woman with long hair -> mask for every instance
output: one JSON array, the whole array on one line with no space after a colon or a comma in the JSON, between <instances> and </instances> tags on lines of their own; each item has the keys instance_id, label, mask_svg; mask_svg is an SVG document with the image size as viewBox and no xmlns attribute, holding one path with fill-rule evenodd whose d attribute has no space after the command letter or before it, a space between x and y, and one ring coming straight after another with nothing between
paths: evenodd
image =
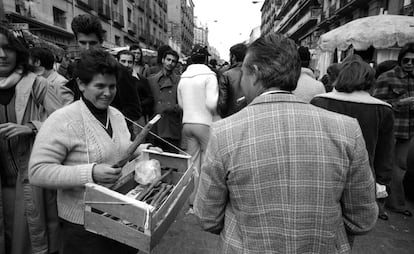
<instances>
[{"instance_id":1,"label":"woman with long hair","mask_svg":"<svg viewBox=\"0 0 414 254\"><path fill-rule=\"evenodd\" d=\"M133 74L137 74L142 77L147 78L149 75L149 68L148 64L144 63L143 58L143 53L142 48L137 45L131 45L129 49L134 55L135 61L133 67Z\"/></svg>"},{"instance_id":2,"label":"woman with long hair","mask_svg":"<svg viewBox=\"0 0 414 254\"><path fill-rule=\"evenodd\" d=\"M5 237L0 237L0 253L24 254L35 253L52 253L58 250L57 246L58 224L56 205L56 196L55 192L30 185L28 178L28 164L33 143L37 132L40 128L43 117L51 113L62 105L53 88L46 80L29 71L28 66L29 53L21 41L16 36L4 26L0 25L0 178L1 182L0 205L0 235Z\"/></svg>"}]
</instances>

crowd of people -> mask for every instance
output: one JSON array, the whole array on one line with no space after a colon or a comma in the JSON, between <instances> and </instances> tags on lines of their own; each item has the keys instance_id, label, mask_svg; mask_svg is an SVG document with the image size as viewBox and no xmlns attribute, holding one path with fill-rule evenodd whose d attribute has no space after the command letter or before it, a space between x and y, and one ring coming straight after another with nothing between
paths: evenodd
<instances>
[{"instance_id":1,"label":"crowd of people","mask_svg":"<svg viewBox=\"0 0 414 254\"><path fill-rule=\"evenodd\" d=\"M396 61L380 63L375 70L358 55L353 55L328 68L327 73L319 82L310 66L311 55L307 47L299 47L291 39L279 34L262 36L250 45L236 44L229 49L230 64L219 67L204 45L194 45L186 65L181 65L178 53L165 44L158 49L157 64L151 67L143 61L143 51L139 45L133 45L114 56L102 49L103 29L98 18L88 15L79 15L73 19L71 26L81 53L76 59L63 61L55 70L55 55L46 48L29 48L4 25L0 25L0 176L1 180L0 211L0 253L24 254L29 253L137 253L137 249L84 230L85 183L112 184L121 176L121 169L112 166L120 159L142 127L156 114L163 115L147 138L148 144L143 144L136 150L137 155L145 148L169 152L190 154L194 163L195 188L188 203L205 230L221 235L219 248L222 253L271 253L277 250L282 253L350 253L354 236L372 230L378 218L388 220L387 210L411 217L412 213L407 209L404 183L410 185L407 176L414 176L406 162L414 131L414 43L409 43L402 48Z\"/></svg>"}]
</instances>

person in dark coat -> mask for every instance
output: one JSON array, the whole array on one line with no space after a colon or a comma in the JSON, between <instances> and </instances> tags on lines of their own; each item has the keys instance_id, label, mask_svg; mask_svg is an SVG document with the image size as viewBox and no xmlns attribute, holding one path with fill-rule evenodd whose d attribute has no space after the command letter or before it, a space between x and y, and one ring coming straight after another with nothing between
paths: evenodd
<instances>
[{"instance_id":1,"label":"person in dark coat","mask_svg":"<svg viewBox=\"0 0 414 254\"><path fill-rule=\"evenodd\" d=\"M383 210L383 199L387 194L384 192L390 183L393 164L394 144L394 138L393 131L394 119L391 105L371 96L368 91L372 86L375 80L374 76L375 72L367 63L357 60L352 60L343 64L335 84L335 88L332 92L315 96L311 101L312 104L325 109L352 117L357 119L360 125L364 138L369 157L370 164L376 180L377 193L377 197L381 197L379 204L380 211L378 217L385 220L389 218Z\"/></svg>"},{"instance_id":2,"label":"person in dark coat","mask_svg":"<svg viewBox=\"0 0 414 254\"><path fill-rule=\"evenodd\" d=\"M149 119L153 114L154 99L147 79L138 72L134 72L134 64L136 61L134 52L127 50L123 50L117 53L117 58L118 62L122 65L128 69L134 78L134 83L140 98L143 116L141 121L140 119L140 124L146 124L149 120Z\"/></svg>"},{"instance_id":3,"label":"person in dark coat","mask_svg":"<svg viewBox=\"0 0 414 254\"><path fill-rule=\"evenodd\" d=\"M158 136L165 140L164 141L157 138L154 140L153 144L161 148L165 151L173 152L177 152L179 147L181 146L182 116L182 111L178 104L177 95L177 89L180 78L174 71L179 57L177 52L172 50L165 52L162 62L163 68L157 73L148 79L154 99L154 106L153 110L154 114L161 114L162 118L157 123L154 129ZM165 142L165 141L171 143L169 144Z\"/></svg>"},{"instance_id":4,"label":"person in dark coat","mask_svg":"<svg viewBox=\"0 0 414 254\"><path fill-rule=\"evenodd\" d=\"M394 134L396 139L395 144L395 165L393 171L390 196L387 200L386 205L389 210L407 216L411 217L412 213L408 208L406 204L405 195L403 187L403 181L407 168L407 161L409 148L414 136L414 43L407 43L400 51L398 57L398 65L394 68L380 75L377 80L373 92L373 96L386 102L392 105L395 119Z\"/></svg>"}]
</instances>

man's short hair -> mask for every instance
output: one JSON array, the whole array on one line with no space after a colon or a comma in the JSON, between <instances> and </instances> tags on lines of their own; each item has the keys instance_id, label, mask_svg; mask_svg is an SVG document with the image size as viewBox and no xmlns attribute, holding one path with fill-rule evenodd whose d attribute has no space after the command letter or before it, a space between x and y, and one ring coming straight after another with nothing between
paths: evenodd
<instances>
[{"instance_id":1,"label":"man's short hair","mask_svg":"<svg viewBox=\"0 0 414 254\"><path fill-rule=\"evenodd\" d=\"M168 56L166 55L171 55L175 57L177 60L178 62L179 57L178 53L174 50L168 50L164 52L164 55L162 59L166 58Z\"/></svg>"},{"instance_id":2,"label":"man's short hair","mask_svg":"<svg viewBox=\"0 0 414 254\"><path fill-rule=\"evenodd\" d=\"M398 63L401 67L401 62L404 57L407 53L414 53L414 43L408 43L403 46L403 47L400 51L398 57Z\"/></svg>"},{"instance_id":3,"label":"man's short hair","mask_svg":"<svg viewBox=\"0 0 414 254\"><path fill-rule=\"evenodd\" d=\"M239 62L243 62L245 55L246 55L247 47L245 44L241 43L233 45L230 49L230 53L236 57L236 61Z\"/></svg>"},{"instance_id":4,"label":"man's short hair","mask_svg":"<svg viewBox=\"0 0 414 254\"><path fill-rule=\"evenodd\" d=\"M310 63L311 57L311 55L309 51L308 47L300 46L298 49L299 56L301 61L301 67L308 68Z\"/></svg>"},{"instance_id":5,"label":"man's short hair","mask_svg":"<svg viewBox=\"0 0 414 254\"><path fill-rule=\"evenodd\" d=\"M93 78L97 74L109 74L117 76L118 68L118 63L112 55L102 49L93 49L82 52L80 60L77 63L75 71L75 76L79 78L83 83L88 84Z\"/></svg>"},{"instance_id":6,"label":"man's short hair","mask_svg":"<svg viewBox=\"0 0 414 254\"><path fill-rule=\"evenodd\" d=\"M135 61L135 55L129 50L122 50L118 52L116 56L116 57L119 62L121 55L128 55L132 56L132 60Z\"/></svg>"},{"instance_id":7,"label":"man's short hair","mask_svg":"<svg viewBox=\"0 0 414 254\"><path fill-rule=\"evenodd\" d=\"M299 56L295 42L281 34L277 33L273 33L265 36L262 36L255 41L248 47L247 52L248 58L245 58L244 63L247 71L256 73L259 80L265 88L276 87L283 90L292 91L296 89L297 83L301 72L301 68Z\"/></svg>"},{"instance_id":8,"label":"man's short hair","mask_svg":"<svg viewBox=\"0 0 414 254\"><path fill-rule=\"evenodd\" d=\"M341 69L335 83L335 89L340 92L351 93L355 91L368 90L370 89L375 81L375 72L373 68L367 63L361 60L351 60L341 64Z\"/></svg>"},{"instance_id":9,"label":"man's short hair","mask_svg":"<svg viewBox=\"0 0 414 254\"><path fill-rule=\"evenodd\" d=\"M165 54L168 50L169 51L173 49L168 45L161 45L157 50L157 64L161 64L162 63L162 59L165 58Z\"/></svg>"},{"instance_id":10,"label":"man's short hair","mask_svg":"<svg viewBox=\"0 0 414 254\"><path fill-rule=\"evenodd\" d=\"M72 30L76 38L78 38L78 34L80 33L87 34L95 34L101 44L103 41L104 30L103 29L100 20L95 16L94 16L87 14L82 14L73 18L71 25Z\"/></svg>"},{"instance_id":11,"label":"man's short hair","mask_svg":"<svg viewBox=\"0 0 414 254\"><path fill-rule=\"evenodd\" d=\"M208 58L209 55L210 57L210 53L208 51L207 47L200 44L195 44L192 49L190 58L192 64L205 64Z\"/></svg>"},{"instance_id":12,"label":"man's short hair","mask_svg":"<svg viewBox=\"0 0 414 254\"><path fill-rule=\"evenodd\" d=\"M40 62L40 66L43 66L46 70L50 70L54 68L53 67L55 61L55 57L51 50L46 48L35 47L30 49L29 50L29 54L33 61L39 60Z\"/></svg>"}]
</instances>

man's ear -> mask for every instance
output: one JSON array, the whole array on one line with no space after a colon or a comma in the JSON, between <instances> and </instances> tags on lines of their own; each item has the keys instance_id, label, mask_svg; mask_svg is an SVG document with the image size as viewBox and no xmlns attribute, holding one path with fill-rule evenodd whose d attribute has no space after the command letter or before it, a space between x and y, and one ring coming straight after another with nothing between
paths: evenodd
<instances>
[{"instance_id":1,"label":"man's ear","mask_svg":"<svg viewBox=\"0 0 414 254\"><path fill-rule=\"evenodd\" d=\"M258 79L258 72L259 74L258 66L254 64L252 65L253 69L253 74L252 72L253 80L253 86L255 86L259 83L257 81Z\"/></svg>"},{"instance_id":2,"label":"man's ear","mask_svg":"<svg viewBox=\"0 0 414 254\"><path fill-rule=\"evenodd\" d=\"M77 76L76 81L76 82L80 91L83 92L84 92L85 88L85 85Z\"/></svg>"}]
</instances>

